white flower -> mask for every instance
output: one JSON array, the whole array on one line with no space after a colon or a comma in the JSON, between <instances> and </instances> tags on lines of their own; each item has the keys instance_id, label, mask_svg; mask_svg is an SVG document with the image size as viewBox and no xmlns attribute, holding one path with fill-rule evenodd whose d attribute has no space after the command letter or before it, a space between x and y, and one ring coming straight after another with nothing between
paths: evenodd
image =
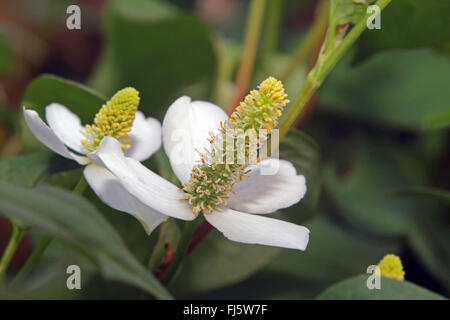
<instances>
[{"instance_id":1,"label":"white flower","mask_svg":"<svg viewBox=\"0 0 450 320\"><path fill-rule=\"evenodd\" d=\"M87 129L82 125L79 117L63 105L56 103L52 103L45 108L45 115L48 125L41 119L36 111L23 108L25 121L32 132L44 145L65 158L71 159L85 166L84 175L88 183L91 187L103 201L113 208L131 214L141 221L148 233L168 217L154 212L148 214L148 207L143 204L139 204L138 201L128 202L129 195L122 197L127 193L115 176L106 169L93 162L87 157L88 152L82 142L87 137L81 133ZM161 123L154 118L146 118L142 112L137 111L128 134L130 148L125 149L125 155L137 161L142 161L148 158L161 147ZM108 196L104 198L105 190L107 190Z\"/></svg>"},{"instance_id":2,"label":"white flower","mask_svg":"<svg viewBox=\"0 0 450 320\"><path fill-rule=\"evenodd\" d=\"M300 201L306 192L306 185L304 176L296 174L296 169L289 161L274 159L267 159L252 167L249 176L235 185L235 195L231 195L226 207L205 214L206 220L231 240L244 243L259 244L305 250L309 237L309 230L305 227L260 215L274 212L279 209L288 207ZM193 220L196 216L187 201L182 200L183 194L177 186L157 175L134 159L123 154L119 143L115 138L105 137L96 151L89 154L89 158L110 170L128 192L123 194L120 199L136 206L147 206L150 214L152 208L161 214L185 220ZM188 182L192 168L200 157L194 150L203 150L208 144L209 131L217 131L222 121L226 121L228 117L222 109L210 103L198 101L191 102L190 97L181 97L170 106L164 119L162 129L164 147L176 175L182 183ZM261 166L279 166L276 175L260 175ZM101 191L99 187L97 191L110 202L114 202L117 196L106 188Z\"/></svg>"}]
</instances>

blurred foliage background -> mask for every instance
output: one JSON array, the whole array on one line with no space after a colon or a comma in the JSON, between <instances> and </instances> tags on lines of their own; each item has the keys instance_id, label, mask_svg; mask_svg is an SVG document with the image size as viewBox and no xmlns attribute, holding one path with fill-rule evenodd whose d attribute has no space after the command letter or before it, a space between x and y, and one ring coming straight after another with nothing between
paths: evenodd
<instances>
[{"instance_id":1,"label":"blurred foliage background","mask_svg":"<svg viewBox=\"0 0 450 320\"><path fill-rule=\"evenodd\" d=\"M169 291L177 298L287 299L313 299L337 282L343 281L338 289L331 287L320 298L439 298L450 293L450 239L448 214L450 178L449 128L450 120L450 1L394 0L382 14L382 30L366 32L339 63L306 108L300 120L282 143L279 157L291 160L307 178L308 194L300 204L276 214L287 220L308 225L311 231L310 245L305 252L235 243L227 240L216 231L211 231L187 258L175 281L169 284ZM107 207L89 190L84 195L91 204L59 194L61 188L71 190L80 176L80 169L45 150L24 125L21 113L22 104L43 114L44 107L51 102L61 102L89 123L105 99L122 87L133 86L141 92L141 110L148 116L162 118L167 107L180 95L189 95L194 99L211 101L227 109L231 103L249 4L243 0L109 0L80 0L82 30L67 30L65 9L73 2L62 0L18 0L0 2L0 203L0 214L17 218L32 226L15 254L9 272L12 277L19 270L44 235L48 232L60 240L52 242L36 268L15 291L0 290L0 298L149 298L143 292L147 278L134 279L131 274L141 274L144 267L155 271L160 261L164 243L176 243L180 227L173 221L148 236L134 218ZM317 0L270 0L266 12L265 23L250 86L254 87L269 75L281 77L292 99L300 90L323 37L319 31L302 63L290 71L289 62L317 18ZM401 256L408 280L404 286L395 283L380 296L370 296L362 286L367 267L377 263L387 252ZM82 290L67 291L65 267L69 264L79 264L83 271ZM11 235L10 221L0 217L0 253ZM33 197L52 200L54 212L45 206L27 214ZM162 150L145 164L156 170L168 164ZM86 229L73 227L93 222L102 231L85 241ZM129 257L118 270L112 267L115 257ZM35 185L38 191L19 197L24 187ZM64 204L73 206L73 215L65 212ZM274 27L279 31L274 38L267 30ZM279 20L269 17L273 11L279 12ZM56 216L65 214L65 221L56 221ZM117 239L114 246L106 239Z\"/></svg>"}]
</instances>

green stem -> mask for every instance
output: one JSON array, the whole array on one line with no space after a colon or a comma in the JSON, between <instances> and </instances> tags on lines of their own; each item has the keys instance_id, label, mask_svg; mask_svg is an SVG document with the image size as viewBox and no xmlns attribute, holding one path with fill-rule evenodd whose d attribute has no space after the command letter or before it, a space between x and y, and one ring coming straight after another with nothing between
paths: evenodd
<instances>
[{"instance_id":1,"label":"green stem","mask_svg":"<svg viewBox=\"0 0 450 320\"><path fill-rule=\"evenodd\" d=\"M12 286L16 285L21 282L36 265L40 258L47 248L51 242L53 238L48 235L44 235L37 247L33 252L14 279L12 280L11 285ZM73 194L82 195L86 189L87 183L85 179L83 173L78 182L74 188L72 192Z\"/></svg>"},{"instance_id":2,"label":"green stem","mask_svg":"<svg viewBox=\"0 0 450 320\"><path fill-rule=\"evenodd\" d=\"M269 0L267 7L267 15L266 19L264 40L263 44L262 49L263 54L270 55L276 52L278 48L279 43L279 39L283 9L283 4L284 0Z\"/></svg>"},{"instance_id":3,"label":"green stem","mask_svg":"<svg viewBox=\"0 0 450 320\"><path fill-rule=\"evenodd\" d=\"M250 5L249 14L246 27L243 49L243 53L237 74L234 94L230 108L230 111L234 110L235 106L237 106L246 92L249 84L258 47L264 13L266 2L266 0L252 0Z\"/></svg>"},{"instance_id":4,"label":"green stem","mask_svg":"<svg viewBox=\"0 0 450 320\"><path fill-rule=\"evenodd\" d=\"M14 279L12 281L10 285L10 287L14 287L15 286L22 281L35 266L37 263L39 259L50 243L51 243L52 237L48 236L49 235L44 235L41 240L38 246L33 252Z\"/></svg>"},{"instance_id":5,"label":"green stem","mask_svg":"<svg viewBox=\"0 0 450 320\"><path fill-rule=\"evenodd\" d=\"M19 246L21 240L25 233L25 230L19 227L14 223L12 221L12 228L13 226L12 234L6 248L5 248L4 252L0 261L0 281L3 281L2 280L18 246Z\"/></svg>"},{"instance_id":6,"label":"green stem","mask_svg":"<svg viewBox=\"0 0 450 320\"><path fill-rule=\"evenodd\" d=\"M194 220L185 222L185 223L174 257L166 271L164 273L160 280L165 285L169 284L179 269L183 261L190 243L191 238L197 228L203 220L200 216Z\"/></svg>"},{"instance_id":7,"label":"green stem","mask_svg":"<svg viewBox=\"0 0 450 320\"><path fill-rule=\"evenodd\" d=\"M280 128L280 140L286 135L289 129L294 123L306 104L317 90L334 67L351 46L358 38L366 28L366 21L370 14L366 13L365 17L359 21L336 47L329 51L327 50L326 54L321 54L316 64L309 74L303 87L295 100L288 110L286 114L281 121ZM392 0L379 0L374 4L379 6L381 12Z\"/></svg>"}]
</instances>

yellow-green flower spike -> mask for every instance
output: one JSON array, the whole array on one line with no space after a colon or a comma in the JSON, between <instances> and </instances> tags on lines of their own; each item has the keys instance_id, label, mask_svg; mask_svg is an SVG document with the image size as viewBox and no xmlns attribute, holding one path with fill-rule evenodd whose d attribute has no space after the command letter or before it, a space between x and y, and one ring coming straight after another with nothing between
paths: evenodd
<instances>
[{"instance_id":1,"label":"yellow-green flower spike","mask_svg":"<svg viewBox=\"0 0 450 320\"><path fill-rule=\"evenodd\" d=\"M386 254L381 260L378 264L378 266L380 269L381 276L398 280L404 280L404 278L405 272L404 272L402 263L399 257L393 254Z\"/></svg>"},{"instance_id":2,"label":"yellow-green flower spike","mask_svg":"<svg viewBox=\"0 0 450 320\"><path fill-rule=\"evenodd\" d=\"M289 103L282 82L273 77L269 77L260 84L257 90L252 90L245 98L236 109L236 110L230 117L232 127L242 129L245 131L249 129L266 129L270 133L277 126L279 117L280 117L285 106Z\"/></svg>"},{"instance_id":3,"label":"yellow-green flower spike","mask_svg":"<svg viewBox=\"0 0 450 320\"><path fill-rule=\"evenodd\" d=\"M255 159L257 164L260 160L259 153L255 155L248 140L244 138L242 143L245 157L244 161L238 161L238 151L239 139L236 135L237 131L245 133L251 130L256 137L256 152L260 149L267 140L269 135L276 126L284 108L289 101L286 94L282 83L274 78L270 77L260 84L257 90L252 90L232 115L229 120L221 124L218 135L210 134L210 149L201 154L200 164L193 168L189 182L184 184L182 189L194 213L209 213L226 204L230 193L234 193L234 184L247 177L250 171L245 169L248 164L255 164L255 162L250 163L247 159ZM223 147L228 137L233 137L234 144ZM234 163L226 163L226 155L232 153ZM222 153L226 148L226 154Z\"/></svg>"},{"instance_id":4,"label":"yellow-green flower spike","mask_svg":"<svg viewBox=\"0 0 450 320\"><path fill-rule=\"evenodd\" d=\"M138 91L132 87L128 87L118 91L106 104L105 103L95 117L94 124L86 126L82 132L86 139L81 141L87 152L95 151L103 137L108 136L113 137L121 142L122 149L126 149L131 148L129 144L130 140L128 134L131 129L140 100Z\"/></svg>"}]
</instances>

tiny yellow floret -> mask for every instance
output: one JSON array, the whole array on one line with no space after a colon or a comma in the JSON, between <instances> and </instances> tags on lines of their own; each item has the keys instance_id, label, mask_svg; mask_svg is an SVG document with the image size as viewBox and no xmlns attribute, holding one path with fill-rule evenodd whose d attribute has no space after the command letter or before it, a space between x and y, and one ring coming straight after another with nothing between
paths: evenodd
<instances>
[{"instance_id":1,"label":"tiny yellow floret","mask_svg":"<svg viewBox=\"0 0 450 320\"><path fill-rule=\"evenodd\" d=\"M122 149L128 149L131 147L129 143L130 139L128 135L131 129L140 100L139 93L135 88L128 87L119 91L105 104L102 107L95 117L93 125L86 125L85 130L81 131L86 138L82 143L87 152L95 151L103 137L108 136L118 139L121 143Z\"/></svg>"},{"instance_id":2,"label":"tiny yellow floret","mask_svg":"<svg viewBox=\"0 0 450 320\"><path fill-rule=\"evenodd\" d=\"M393 254L386 254L381 260L378 264L379 269L380 267L381 276L398 280L404 280L404 278L405 272L404 272L402 263L399 257Z\"/></svg>"}]
</instances>

